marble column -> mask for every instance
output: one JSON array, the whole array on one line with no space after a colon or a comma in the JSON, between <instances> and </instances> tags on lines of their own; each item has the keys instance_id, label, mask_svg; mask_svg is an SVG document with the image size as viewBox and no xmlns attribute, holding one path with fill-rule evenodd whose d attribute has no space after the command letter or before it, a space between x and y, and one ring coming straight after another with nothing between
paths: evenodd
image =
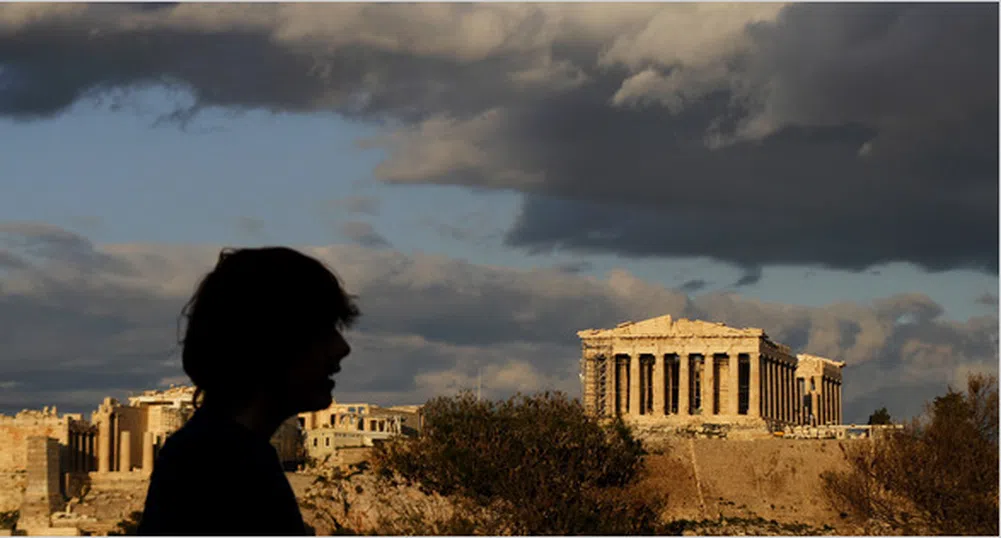
<instances>
[{"instance_id":1,"label":"marble column","mask_svg":"<svg viewBox=\"0 0 1001 538\"><path fill-rule=\"evenodd\" d=\"M772 418L772 361L766 354L764 363L765 367L765 386L762 390L762 396L765 400L765 412L764 416L767 418Z\"/></svg>"},{"instance_id":2,"label":"marble column","mask_svg":"<svg viewBox=\"0 0 1001 538\"><path fill-rule=\"evenodd\" d=\"M784 379L784 365L776 359L776 378L777 384L776 393L777 397L776 414L776 418L781 421L784 420L785 388Z\"/></svg>"},{"instance_id":3,"label":"marble column","mask_svg":"<svg viewBox=\"0 0 1001 538\"><path fill-rule=\"evenodd\" d=\"M128 473L131 469L131 431L120 431L119 456L119 471Z\"/></svg>"},{"instance_id":4,"label":"marble column","mask_svg":"<svg viewBox=\"0 0 1001 538\"><path fill-rule=\"evenodd\" d=\"M154 452L155 438L153 432L147 431L143 433L142 456L142 472L148 474L152 472L154 461Z\"/></svg>"},{"instance_id":5,"label":"marble column","mask_svg":"<svg viewBox=\"0 0 1001 538\"><path fill-rule=\"evenodd\" d=\"M774 362L770 357L767 358L768 380L767 394L768 400L768 418L775 419L776 400L775 387L776 387Z\"/></svg>"},{"instance_id":6,"label":"marble column","mask_svg":"<svg viewBox=\"0 0 1001 538\"><path fill-rule=\"evenodd\" d=\"M833 383L829 379L827 384L828 394L828 422L833 424L834 420L834 416L833 393Z\"/></svg>"},{"instance_id":7,"label":"marble column","mask_svg":"<svg viewBox=\"0 0 1001 538\"><path fill-rule=\"evenodd\" d=\"M793 368L793 409L794 423L798 425L802 423L801 400L802 401L799 389L799 384L795 374L795 368Z\"/></svg>"},{"instance_id":8,"label":"marble column","mask_svg":"<svg viewBox=\"0 0 1001 538\"><path fill-rule=\"evenodd\" d=\"M605 415L609 417L615 417L615 412L616 393L615 380L616 366L614 356L605 358Z\"/></svg>"},{"instance_id":9,"label":"marble column","mask_svg":"<svg viewBox=\"0 0 1001 538\"><path fill-rule=\"evenodd\" d=\"M786 404L785 408L786 422L793 422L793 377L788 365L783 365L783 370L786 375L784 380L785 382Z\"/></svg>"},{"instance_id":10,"label":"marble column","mask_svg":"<svg viewBox=\"0 0 1001 538\"><path fill-rule=\"evenodd\" d=\"M761 393L762 405L761 416L766 418L770 416L769 377L770 372L769 367L769 362L767 356L762 355L761 362L762 371L761 380Z\"/></svg>"},{"instance_id":11,"label":"marble column","mask_svg":"<svg viewBox=\"0 0 1001 538\"><path fill-rule=\"evenodd\" d=\"M789 418L788 411L788 407L790 399L789 395L788 372L787 366L784 362L780 364L782 388L780 392L782 398L780 411L782 420L788 422Z\"/></svg>"},{"instance_id":12,"label":"marble column","mask_svg":"<svg viewBox=\"0 0 1001 538\"><path fill-rule=\"evenodd\" d=\"M797 404L797 400L798 384L795 375L795 366L789 366L790 398L790 418L793 423L798 423Z\"/></svg>"},{"instance_id":13,"label":"marble column","mask_svg":"<svg viewBox=\"0 0 1001 538\"><path fill-rule=\"evenodd\" d=\"M775 363L770 356L768 359L768 418L774 420L778 418L776 415L779 408L779 397L777 389L779 388L779 384L776 378L776 372Z\"/></svg>"},{"instance_id":14,"label":"marble column","mask_svg":"<svg viewBox=\"0 0 1001 538\"><path fill-rule=\"evenodd\" d=\"M715 400L714 396L715 360L714 354L711 351L703 355L702 396L702 415L712 415L714 410L714 404Z\"/></svg>"},{"instance_id":15,"label":"marble column","mask_svg":"<svg viewBox=\"0 0 1001 538\"><path fill-rule=\"evenodd\" d=\"M654 356L654 362L652 370L653 380L653 408L649 414L660 417L666 414L665 409L665 378L666 366L663 354L659 353Z\"/></svg>"},{"instance_id":16,"label":"marble column","mask_svg":"<svg viewBox=\"0 0 1001 538\"><path fill-rule=\"evenodd\" d=\"M87 438L87 452L88 456L87 461L87 472L94 471L96 466L96 434L93 432L89 432Z\"/></svg>"},{"instance_id":17,"label":"marble column","mask_svg":"<svg viewBox=\"0 0 1001 538\"><path fill-rule=\"evenodd\" d=\"M761 411L760 407L761 403L761 364L760 354L757 358L752 355L748 359L749 364L748 411L748 416L761 416Z\"/></svg>"},{"instance_id":18,"label":"marble column","mask_svg":"<svg viewBox=\"0 0 1001 538\"><path fill-rule=\"evenodd\" d=\"M678 385L679 389L678 404L678 411L679 415L691 415L689 386L690 382L690 367L691 359L688 354L679 354L679 378Z\"/></svg>"},{"instance_id":19,"label":"marble column","mask_svg":"<svg viewBox=\"0 0 1001 538\"><path fill-rule=\"evenodd\" d=\"M605 387L601 387L605 394L605 417L611 417L615 415L616 403L615 399L616 395L616 379L615 358L605 357Z\"/></svg>"},{"instance_id":20,"label":"marble column","mask_svg":"<svg viewBox=\"0 0 1001 538\"><path fill-rule=\"evenodd\" d=\"M827 423L833 423L834 413L832 393L832 383L829 378L826 385L827 401Z\"/></svg>"},{"instance_id":21,"label":"marble column","mask_svg":"<svg viewBox=\"0 0 1001 538\"><path fill-rule=\"evenodd\" d=\"M829 404L830 406L829 419L832 424L836 422L836 410L834 392L834 384L833 380L829 380L828 385L830 391Z\"/></svg>"},{"instance_id":22,"label":"marble column","mask_svg":"<svg viewBox=\"0 0 1001 538\"><path fill-rule=\"evenodd\" d=\"M785 403L786 397L785 372L784 363L777 361L776 363L778 387L777 391L778 401L777 418L781 421L785 421Z\"/></svg>"},{"instance_id":23,"label":"marble column","mask_svg":"<svg viewBox=\"0 0 1001 538\"><path fill-rule=\"evenodd\" d=\"M735 416L739 414L739 354L735 353L731 353L728 358L728 371L729 375L728 384L728 396L727 407L725 414Z\"/></svg>"},{"instance_id":24,"label":"marble column","mask_svg":"<svg viewBox=\"0 0 1001 538\"><path fill-rule=\"evenodd\" d=\"M832 380L830 381L831 395L831 421L834 425L838 423L837 418L837 411L836 382Z\"/></svg>"},{"instance_id":25,"label":"marble column","mask_svg":"<svg viewBox=\"0 0 1001 538\"><path fill-rule=\"evenodd\" d=\"M629 411L630 415L639 416L641 408L641 393L640 356L634 353L629 359L629 367L630 371L629 380Z\"/></svg>"},{"instance_id":26,"label":"marble column","mask_svg":"<svg viewBox=\"0 0 1001 538\"><path fill-rule=\"evenodd\" d=\"M112 434L109 415L105 415L99 424L98 435L98 463L97 468L98 472L105 473L110 471L111 436Z\"/></svg>"},{"instance_id":27,"label":"marble column","mask_svg":"<svg viewBox=\"0 0 1001 538\"><path fill-rule=\"evenodd\" d=\"M665 414L670 415L674 404L674 397L671 389L672 385L677 383L676 376L673 370L672 362L668 360L667 356L663 356L664 362L664 368L666 376L665 383L665 391L664 395L665 403Z\"/></svg>"},{"instance_id":28,"label":"marble column","mask_svg":"<svg viewBox=\"0 0 1001 538\"><path fill-rule=\"evenodd\" d=\"M779 406L778 415L781 421L787 420L786 414L785 412L788 394L787 392L785 363L779 361L777 365L778 369L778 379L780 384L779 391Z\"/></svg>"},{"instance_id":29,"label":"marble column","mask_svg":"<svg viewBox=\"0 0 1001 538\"><path fill-rule=\"evenodd\" d=\"M814 392L812 396L812 400L814 405L813 412L815 421L817 425L822 424L822 420L821 416L822 412L822 405L821 394L819 390L822 388L822 382L817 384L818 391Z\"/></svg>"},{"instance_id":30,"label":"marble column","mask_svg":"<svg viewBox=\"0 0 1001 538\"><path fill-rule=\"evenodd\" d=\"M837 381L834 385L834 420L835 424L842 424L841 411L841 383Z\"/></svg>"},{"instance_id":31,"label":"marble column","mask_svg":"<svg viewBox=\"0 0 1001 538\"><path fill-rule=\"evenodd\" d=\"M783 396L782 409L782 413L783 421L788 422L790 421L790 413L789 409L791 401L791 397L788 373L789 373L787 364L783 362L782 365L782 379L783 385L782 392Z\"/></svg>"},{"instance_id":32,"label":"marble column","mask_svg":"<svg viewBox=\"0 0 1001 538\"><path fill-rule=\"evenodd\" d=\"M616 384L616 402L617 412L619 416L625 415L627 411L627 397L628 393L627 372L628 365L622 357L616 355L615 360Z\"/></svg>"},{"instance_id":33,"label":"marble column","mask_svg":"<svg viewBox=\"0 0 1001 538\"><path fill-rule=\"evenodd\" d=\"M829 381L825 377L823 387L823 397L824 419L824 424L829 424L831 421L830 389Z\"/></svg>"},{"instance_id":34,"label":"marble column","mask_svg":"<svg viewBox=\"0 0 1001 538\"><path fill-rule=\"evenodd\" d=\"M117 467L120 462L120 454L121 450L120 443L120 431L121 433L120 417L113 414L112 419L111 451L110 466L112 471L116 471L121 470Z\"/></svg>"},{"instance_id":35,"label":"marble column","mask_svg":"<svg viewBox=\"0 0 1001 538\"><path fill-rule=\"evenodd\" d=\"M825 388L824 386L825 380L821 375L818 385L818 413L817 411L818 424L821 425L825 422L824 417L825 405L824 398Z\"/></svg>"},{"instance_id":36,"label":"marble column","mask_svg":"<svg viewBox=\"0 0 1001 538\"><path fill-rule=\"evenodd\" d=\"M595 412L596 406L597 398L594 394L593 390L597 376L595 375L596 369L594 358L584 358L582 366L582 400L586 412L591 413ZM332 422L331 426L335 426L333 417L331 415L330 420Z\"/></svg>"},{"instance_id":37,"label":"marble column","mask_svg":"<svg viewBox=\"0 0 1001 538\"><path fill-rule=\"evenodd\" d=\"M794 413L793 409L794 399L794 388L795 390L792 367L786 363L785 369L786 393L786 404L785 408L786 414L786 420L791 423L794 422Z\"/></svg>"},{"instance_id":38,"label":"marble column","mask_svg":"<svg viewBox=\"0 0 1001 538\"><path fill-rule=\"evenodd\" d=\"M784 388L783 375L784 375L782 363L776 360L775 364L776 374L776 417L779 421L784 419L783 411L785 394L784 393Z\"/></svg>"},{"instance_id":39,"label":"marble column","mask_svg":"<svg viewBox=\"0 0 1001 538\"><path fill-rule=\"evenodd\" d=\"M835 423L840 424L842 423L840 393L840 382L835 381L833 387L834 408L835 412Z\"/></svg>"},{"instance_id":40,"label":"marble column","mask_svg":"<svg viewBox=\"0 0 1001 538\"><path fill-rule=\"evenodd\" d=\"M774 416L777 420L782 420L782 413L781 413L783 401L782 400L783 396L782 391L782 378L781 365L776 359L773 363L774 372L775 388L774 393L776 397L775 399Z\"/></svg>"},{"instance_id":41,"label":"marble column","mask_svg":"<svg viewBox=\"0 0 1001 538\"><path fill-rule=\"evenodd\" d=\"M842 412L843 414L842 399L842 385L840 381L836 385L836 398L837 420L837 424L843 424L843 419Z\"/></svg>"}]
</instances>

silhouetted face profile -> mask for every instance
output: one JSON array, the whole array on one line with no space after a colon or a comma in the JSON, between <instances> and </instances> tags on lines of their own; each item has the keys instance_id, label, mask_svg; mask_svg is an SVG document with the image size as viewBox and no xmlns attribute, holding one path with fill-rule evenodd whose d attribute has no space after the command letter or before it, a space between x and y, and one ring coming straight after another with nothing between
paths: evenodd
<instances>
[{"instance_id":1,"label":"silhouetted face profile","mask_svg":"<svg viewBox=\"0 0 1001 538\"><path fill-rule=\"evenodd\" d=\"M223 251L216 266L204 279L186 309L187 327L183 342L183 367L199 391L204 394L204 404L236 411L251 405L264 406L276 414L290 416L300 412L324 409L332 403L333 375L340 371L340 363L351 351L341 332L360 314L351 297L345 293L335 275L318 260L284 247Z\"/></svg>"},{"instance_id":2,"label":"silhouetted face profile","mask_svg":"<svg viewBox=\"0 0 1001 538\"><path fill-rule=\"evenodd\" d=\"M340 361L350 353L350 348L339 330L332 330L329 336L314 344L299 361L294 364L283 381L283 391L291 413L320 410L329 407L332 402L331 392L335 386L333 375L340 371Z\"/></svg>"}]
</instances>

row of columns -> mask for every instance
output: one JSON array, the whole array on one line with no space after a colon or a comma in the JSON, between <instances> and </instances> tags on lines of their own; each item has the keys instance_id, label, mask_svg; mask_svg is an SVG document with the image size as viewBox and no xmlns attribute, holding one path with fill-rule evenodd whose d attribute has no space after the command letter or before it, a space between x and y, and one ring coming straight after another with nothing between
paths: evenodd
<instances>
[{"instance_id":1,"label":"row of columns","mask_svg":"<svg viewBox=\"0 0 1001 538\"><path fill-rule=\"evenodd\" d=\"M762 354L760 359L762 373L759 391L762 396L760 413L762 417L782 422L800 422L802 400L795 373L795 366L783 361Z\"/></svg>"},{"instance_id":2,"label":"row of columns","mask_svg":"<svg viewBox=\"0 0 1001 538\"><path fill-rule=\"evenodd\" d=\"M824 376L821 381L821 388L817 415L819 423L824 424L842 424L841 407L841 381Z\"/></svg>"},{"instance_id":3,"label":"row of columns","mask_svg":"<svg viewBox=\"0 0 1001 538\"><path fill-rule=\"evenodd\" d=\"M759 385L760 366L746 354L689 354L686 358L675 354L657 355L643 354L636 357L619 354L612 357L600 357L585 362L585 381L590 384L591 406L606 417L618 414L647 415L694 414L698 411L704 414L741 415L746 414L755 415L759 413L760 400L758 392L751 388ZM741 364L746 364L746 373L741 384ZM741 405L742 396L747 403Z\"/></svg>"},{"instance_id":4,"label":"row of columns","mask_svg":"<svg viewBox=\"0 0 1001 538\"><path fill-rule=\"evenodd\" d=\"M96 471L104 473L116 471L129 472L132 468L132 431L121 431L117 415L112 414L99 422L96 440L97 448ZM158 446L158 438L154 432L147 431L143 433L141 454L142 454L141 468L143 472L151 472ZM91 433L91 454L93 454L94 435ZM78 469L87 471L94 470L91 465L88 469Z\"/></svg>"},{"instance_id":5,"label":"row of columns","mask_svg":"<svg viewBox=\"0 0 1001 538\"><path fill-rule=\"evenodd\" d=\"M96 436L94 432L76 432L70 431L68 441L69 449L69 470L72 472L88 472L93 470L95 459L95 446Z\"/></svg>"},{"instance_id":6,"label":"row of columns","mask_svg":"<svg viewBox=\"0 0 1001 538\"><path fill-rule=\"evenodd\" d=\"M602 356L592 357L584 362L585 402L592 411L606 416L625 415L686 415L690 414L759 416L773 421L804 425L813 418L823 423L841 423L840 381L825 377L817 402L808 410L804 404L805 389L802 381L796 377L796 365L763 353L753 360L746 354L706 353L681 357L676 354L655 355L650 354Z\"/></svg>"}]
</instances>

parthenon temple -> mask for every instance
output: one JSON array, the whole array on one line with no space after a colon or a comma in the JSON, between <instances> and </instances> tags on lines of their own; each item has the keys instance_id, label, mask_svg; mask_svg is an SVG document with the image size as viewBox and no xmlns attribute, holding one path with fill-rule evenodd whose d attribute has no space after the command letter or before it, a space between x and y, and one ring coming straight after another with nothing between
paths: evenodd
<instances>
[{"instance_id":1,"label":"parthenon temple","mask_svg":"<svg viewBox=\"0 0 1001 538\"><path fill-rule=\"evenodd\" d=\"M777 426L792 425L834 425L842 422L841 387L843 362L805 354L794 355L788 346L771 341L762 329L728 327L724 324L662 316L642 321L622 323L612 329L589 329L577 333L582 341L582 376L584 404L587 411L598 416L692 424L699 422L756 424Z\"/></svg>"}]
</instances>

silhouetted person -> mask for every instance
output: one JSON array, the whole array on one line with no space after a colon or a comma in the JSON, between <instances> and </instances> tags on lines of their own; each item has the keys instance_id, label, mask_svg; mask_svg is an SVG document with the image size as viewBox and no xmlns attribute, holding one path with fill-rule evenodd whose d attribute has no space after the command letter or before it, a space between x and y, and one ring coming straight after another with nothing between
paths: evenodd
<instances>
[{"instance_id":1,"label":"silhouetted person","mask_svg":"<svg viewBox=\"0 0 1001 538\"><path fill-rule=\"evenodd\" d=\"M297 413L324 409L332 403L333 375L340 370L339 363L351 351L341 333L360 314L351 297L345 293L334 274L319 261L290 249L277 247L223 251L215 268L204 278L182 315L187 318L182 357L183 368L196 387L194 415L166 440L156 460L138 533L144 535L309 535L277 453L269 441L279 426Z\"/></svg>"}]
</instances>

